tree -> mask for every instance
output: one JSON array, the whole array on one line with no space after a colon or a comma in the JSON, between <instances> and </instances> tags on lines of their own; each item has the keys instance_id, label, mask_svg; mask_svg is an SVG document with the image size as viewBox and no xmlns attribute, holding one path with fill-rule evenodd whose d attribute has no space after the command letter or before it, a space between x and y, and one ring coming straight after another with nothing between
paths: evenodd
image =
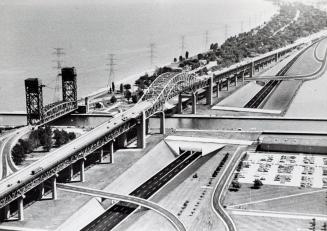
<instances>
[{"instance_id":1,"label":"tree","mask_svg":"<svg viewBox=\"0 0 327 231\"><path fill-rule=\"evenodd\" d=\"M124 87L122 83L120 85L120 93L122 94L124 90Z\"/></svg>"},{"instance_id":2,"label":"tree","mask_svg":"<svg viewBox=\"0 0 327 231\"><path fill-rule=\"evenodd\" d=\"M175 56L174 60L175 64L177 62L177 58Z\"/></svg>"},{"instance_id":3,"label":"tree","mask_svg":"<svg viewBox=\"0 0 327 231\"><path fill-rule=\"evenodd\" d=\"M125 90L130 90L131 88L131 84L125 84L124 87Z\"/></svg>"},{"instance_id":4,"label":"tree","mask_svg":"<svg viewBox=\"0 0 327 231\"><path fill-rule=\"evenodd\" d=\"M24 151L22 145L18 143L19 144L16 144L13 148L11 153L14 163L18 165L22 163L25 159L25 156Z\"/></svg>"},{"instance_id":5,"label":"tree","mask_svg":"<svg viewBox=\"0 0 327 231\"><path fill-rule=\"evenodd\" d=\"M76 138L76 134L73 132L69 132L68 134L69 140L74 140Z\"/></svg>"},{"instance_id":6,"label":"tree","mask_svg":"<svg viewBox=\"0 0 327 231\"><path fill-rule=\"evenodd\" d=\"M40 143L47 152L51 150L52 144L52 132L50 127L46 125L44 129L40 128Z\"/></svg>"},{"instance_id":7,"label":"tree","mask_svg":"<svg viewBox=\"0 0 327 231\"><path fill-rule=\"evenodd\" d=\"M183 61L183 57L181 56L179 56L179 62L182 62Z\"/></svg>"},{"instance_id":8,"label":"tree","mask_svg":"<svg viewBox=\"0 0 327 231\"><path fill-rule=\"evenodd\" d=\"M256 189L260 189L263 184L261 180L257 179L254 180L253 188Z\"/></svg>"},{"instance_id":9,"label":"tree","mask_svg":"<svg viewBox=\"0 0 327 231\"><path fill-rule=\"evenodd\" d=\"M117 97L116 99L115 95L113 95L110 100L110 101L112 104L117 102Z\"/></svg>"},{"instance_id":10,"label":"tree","mask_svg":"<svg viewBox=\"0 0 327 231\"><path fill-rule=\"evenodd\" d=\"M144 95L144 91L142 90L141 89L138 93L138 94L140 98Z\"/></svg>"},{"instance_id":11,"label":"tree","mask_svg":"<svg viewBox=\"0 0 327 231\"><path fill-rule=\"evenodd\" d=\"M133 103L137 103L138 101L138 97L135 93L133 96L132 94L132 101Z\"/></svg>"},{"instance_id":12,"label":"tree","mask_svg":"<svg viewBox=\"0 0 327 231\"><path fill-rule=\"evenodd\" d=\"M128 101L129 102L130 98L131 100L132 95L130 91L128 89L125 93L125 97Z\"/></svg>"},{"instance_id":13,"label":"tree","mask_svg":"<svg viewBox=\"0 0 327 231\"><path fill-rule=\"evenodd\" d=\"M111 87L114 94L115 90L115 84L116 83L112 82L112 87Z\"/></svg>"},{"instance_id":14,"label":"tree","mask_svg":"<svg viewBox=\"0 0 327 231\"><path fill-rule=\"evenodd\" d=\"M241 184L236 180L233 180L229 189L231 191L237 191L241 188Z\"/></svg>"},{"instance_id":15,"label":"tree","mask_svg":"<svg viewBox=\"0 0 327 231\"><path fill-rule=\"evenodd\" d=\"M190 52L186 51L185 56L186 59L188 59L189 55L189 53Z\"/></svg>"}]
</instances>

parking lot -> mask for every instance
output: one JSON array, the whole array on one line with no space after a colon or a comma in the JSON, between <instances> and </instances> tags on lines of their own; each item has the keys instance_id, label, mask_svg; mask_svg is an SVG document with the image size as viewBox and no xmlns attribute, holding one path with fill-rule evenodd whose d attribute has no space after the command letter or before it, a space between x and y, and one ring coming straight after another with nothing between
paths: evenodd
<instances>
[{"instance_id":1,"label":"parking lot","mask_svg":"<svg viewBox=\"0 0 327 231\"><path fill-rule=\"evenodd\" d=\"M256 179L260 179L263 184L276 185L294 186L298 187L327 188L327 156L310 154L268 153L248 153L246 158L243 162L242 167L239 173L238 178L240 183L252 183Z\"/></svg>"}]
</instances>

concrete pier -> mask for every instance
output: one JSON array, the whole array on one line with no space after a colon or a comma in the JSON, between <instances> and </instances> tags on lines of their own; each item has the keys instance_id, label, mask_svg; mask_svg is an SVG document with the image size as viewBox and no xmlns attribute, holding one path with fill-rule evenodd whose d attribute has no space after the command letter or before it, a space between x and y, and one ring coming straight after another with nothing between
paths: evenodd
<instances>
[{"instance_id":1,"label":"concrete pier","mask_svg":"<svg viewBox=\"0 0 327 231\"><path fill-rule=\"evenodd\" d=\"M41 200L43 199L44 193L44 182L43 182L37 187L39 188L39 192L38 199Z\"/></svg>"},{"instance_id":2,"label":"concrete pier","mask_svg":"<svg viewBox=\"0 0 327 231\"><path fill-rule=\"evenodd\" d=\"M117 144L118 148L125 148L127 145L127 135L128 134L124 133L118 137L117 140Z\"/></svg>"},{"instance_id":3,"label":"concrete pier","mask_svg":"<svg viewBox=\"0 0 327 231\"><path fill-rule=\"evenodd\" d=\"M80 182L85 182L85 159L83 158L79 161L80 167Z\"/></svg>"},{"instance_id":4,"label":"concrete pier","mask_svg":"<svg viewBox=\"0 0 327 231\"><path fill-rule=\"evenodd\" d=\"M9 220L11 214L10 209L10 205L9 204L5 206L4 209L4 220Z\"/></svg>"},{"instance_id":5,"label":"concrete pier","mask_svg":"<svg viewBox=\"0 0 327 231\"><path fill-rule=\"evenodd\" d=\"M161 112L160 121L160 134L166 135L165 134L165 112Z\"/></svg>"},{"instance_id":6,"label":"concrete pier","mask_svg":"<svg viewBox=\"0 0 327 231\"><path fill-rule=\"evenodd\" d=\"M57 200L58 196L57 198L57 184L56 186L57 181L57 177L55 176L54 175L51 179L52 193L52 198L53 200Z\"/></svg>"},{"instance_id":7,"label":"concrete pier","mask_svg":"<svg viewBox=\"0 0 327 231\"><path fill-rule=\"evenodd\" d=\"M213 103L213 78L212 75L209 79L209 85L206 92L206 104L208 105L212 105Z\"/></svg>"},{"instance_id":8,"label":"concrete pier","mask_svg":"<svg viewBox=\"0 0 327 231\"><path fill-rule=\"evenodd\" d=\"M142 111L141 115L138 122L137 129L137 147L140 148L144 149L146 146L146 118L145 111Z\"/></svg>"},{"instance_id":9,"label":"concrete pier","mask_svg":"<svg viewBox=\"0 0 327 231\"><path fill-rule=\"evenodd\" d=\"M23 202L25 197L25 195L20 196L17 200L18 206L18 219L19 221L23 221L24 219L24 206Z\"/></svg>"}]
</instances>

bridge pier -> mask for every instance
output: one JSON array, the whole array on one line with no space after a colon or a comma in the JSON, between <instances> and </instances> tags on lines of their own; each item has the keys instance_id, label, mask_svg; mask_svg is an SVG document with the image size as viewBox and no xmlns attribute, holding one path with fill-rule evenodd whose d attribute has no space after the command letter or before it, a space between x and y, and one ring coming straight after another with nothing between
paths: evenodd
<instances>
[{"instance_id":1,"label":"bridge pier","mask_svg":"<svg viewBox=\"0 0 327 231\"><path fill-rule=\"evenodd\" d=\"M127 145L127 134L125 133L121 134L117 139L117 144L118 148L125 148Z\"/></svg>"},{"instance_id":2,"label":"bridge pier","mask_svg":"<svg viewBox=\"0 0 327 231\"><path fill-rule=\"evenodd\" d=\"M240 74L240 76L242 80L242 85L244 85L244 72L243 70Z\"/></svg>"},{"instance_id":3,"label":"bridge pier","mask_svg":"<svg viewBox=\"0 0 327 231\"><path fill-rule=\"evenodd\" d=\"M80 182L85 182L85 159L83 158L79 161L81 163L79 163L80 165Z\"/></svg>"},{"instance_id":4,"label":"bridge pier","mask_svg":"<svg viewBox=\"0 0 327 231\"><path fill-rule=\"evenodd\" d=\"M99 163L103 163L103 160L104 152L103 148L100 148L99 153Z\"/></svg>"},{"instance_id":5,"label":"bridge pier","mask_svg":"<svg viewBox=\"0 0 327 231\"><path fill-rule=\"evenodd\" d=\"M25 201L23 201L25 197L25 195L23 195L17 199L18 207L18 219L19 221L23 221L24 219L24 206L23 202Z\"/></svg>"},{"instance_id":6,"label":"bridge pier","mask_svg":"<svg viewBox=\"0 0 327 231\"><path fill-rule=\"evenodd\" d=\"M43 182L37 187L39 188L39 192L38 199L41 200L43 199L44 193L44 182Z\"/></svg>"},{"instance_id":7,"label":"bridge pier","mask_svg":"<svg viewBox=\"0 0 327 231\"><path fill-rule=\"evenodd\" d=\"M206 92L206 104L211 106L213 103L213 79L212 75L209 79L209 85Z\"/></svg>"},{"instance_id":8,"label":"bridge pier","mask_svg":"<svg viewBox=\"0 0 327 231\"><path fill-rule=\"evenodd\" d=\"M146 118L145 111L142 111L137 127L137 147L143 149L146 147Z\"/></svg>"},{"instance_id":9,"label":"bridge pier","mask_svg":"<svg viewBox=\"0 0 327 231\"><path fill-rule=\"evenodd\" d=\"M68 166L68 181L71 182L73 178L74 171L73 170L73 163L72 165Z\"/></svg>"},{"instance_id":10,"label":"bridge pier","mask_svg":"<svg viewBox=\"0 0 327 231\"><path fill-rule=\"evenodd\" d=\"M229 91L230 83L230 79L228 77L226 81L227 82L226 85L226 90Z\"/></svg>"},{"instance_id":11,"label":"bridge pier","mask_svg":"<svg viewBox=\"0 0 327 231\"><path fill-rule=\"evenodd\" d=\"M255 67L254 62L251 62L250 68L249 71L249 77L253 77L254 75Z\"/></svg>"},{"instance_id":12,"label":"bridge pier","mask_svg":"<svg viewBox=\"0 0 327 231\"><path fill-rule=\"evenodd\" d=\"M193 92L191 95L192 103L192 114L196 114L197 102L197 92Z\"/></svg>"},{"instance_id":13,"label":"bridge pier","mask_svg":"<svg viewBox=\"0 0 327 231\"><path fill-rule=\"evenodd\" d=\"M85 97L85 113L89 113L89 98L87 97Z\"/></svg>"},{"instance_id":14,"label":"bridge pier","mask_svg":"<svg viewBox=\"0 0 327 231\"><path fill-rule=\"evenodd\" d=\"M57 177L55 176L54 175L51 179L52 196L53 201L54 200L57 200L57 184L56 186L57 181Z\"/></svg>"},{"instance_id":15,"label":"bridge pier","mask_svg":"<svg viewBox=\"0 0 327 231\"><path fill-rule=\"evenodd\" d=\"M216 87L217 87L216 91L217 89L216 93L216 97L219 98L219 91L220 87L219 82L216 82Z\"/></svg>"},{"instance_id":16,"label":"bridge pier","mask_svg":"<svg viewBox=\"0 0 327 231\"><path fill-rule=\"evenodd\" d=\"M165 134L165 112L163 112L165 111L161 112L160 121L160 134L166 135Z\"/></svg>"},{"instance_id":17,"label":"bridge pier","mask_svg":"<svg viewBox=\"0 0 327 231\"><path fill-rule=\"evenodd\" d=\"M234 75L234 80L235 82L234 83L236 88L238 84L237 74Z\"/></svg>"},{"instance_id":18,"label":"bridge pier","mask_svg":"<svg viewBox=\"0 0 327 231\"><path fill-rule=\"evenodd\" d=\"M4 221L5 220L9 220L9 219L11 215L10 208L10 204L9 204L7 205L3 208L4 215L3 216Z\"/></svg>"}]
</instances>

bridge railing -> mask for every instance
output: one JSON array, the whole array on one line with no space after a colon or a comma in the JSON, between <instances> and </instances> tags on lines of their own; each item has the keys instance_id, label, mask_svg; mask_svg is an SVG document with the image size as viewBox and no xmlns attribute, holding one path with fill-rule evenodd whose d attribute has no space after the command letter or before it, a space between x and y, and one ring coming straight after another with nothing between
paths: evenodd
<instances>
[{"instance_id":1,"label":"bridge railing","mask_svg":"<svg viewBox=\"0 0 327 231\"><path fill-rule=\"evenodd\" d=\"M67 102L63 102L58 104L53 104L52 107L48 108L46 109L48 110L44 110L43 115L43 121L42 119L41 123L46 123L62 115L72 111L73 110L77 109L77 102L75 101L71 101Z\"/></svg>"}]
</instances>

